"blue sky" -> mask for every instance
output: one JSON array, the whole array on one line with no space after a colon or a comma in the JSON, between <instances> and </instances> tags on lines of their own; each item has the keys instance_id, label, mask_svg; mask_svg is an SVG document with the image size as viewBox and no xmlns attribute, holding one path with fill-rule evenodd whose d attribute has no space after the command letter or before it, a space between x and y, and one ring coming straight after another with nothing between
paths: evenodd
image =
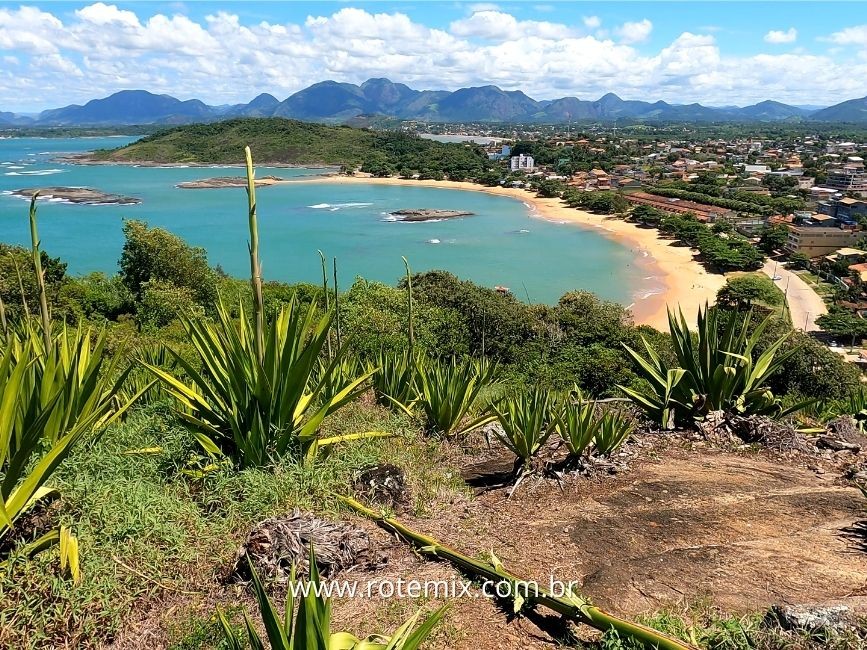
<instances>
[{"instance_id":1,"label":"blue sky","mask_svg":"<svg viewBox=\"0 0 867 650\"><path fill-rule=\"evenodd\" d=\"M606 2L409 2L84 2L0 3L0 110L27 112L83 101L126 88L140 88L218 104L247 101L260 92L270 92L280 99L312 83L326 79L358 83L372 76L385 76L417 88L451 88L492 83L507 89L520 89L539 99L572 95L592 100L611 90L625 98L742 105L769 98L801 105L825 105L867 94L867 4L818 2Z\"/></svg>"}]
</instances>

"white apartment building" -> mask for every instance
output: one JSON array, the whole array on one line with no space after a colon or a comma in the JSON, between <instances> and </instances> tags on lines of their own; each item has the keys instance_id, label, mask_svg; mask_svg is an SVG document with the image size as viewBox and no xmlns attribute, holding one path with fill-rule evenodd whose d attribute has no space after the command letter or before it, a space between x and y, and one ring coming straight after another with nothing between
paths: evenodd
<instances>
[{"instance_id":1,"label":"white apartment building","mask_svg":"<svg viewBox=\"0 0 867 650\"><path fill-rule=\"evenodd\" d=\"M532 156L521 154L520 155L511 157L510 162L510 167L511 171L532 171L534 168L534 160Z\"/></svg>"}]
</instances>

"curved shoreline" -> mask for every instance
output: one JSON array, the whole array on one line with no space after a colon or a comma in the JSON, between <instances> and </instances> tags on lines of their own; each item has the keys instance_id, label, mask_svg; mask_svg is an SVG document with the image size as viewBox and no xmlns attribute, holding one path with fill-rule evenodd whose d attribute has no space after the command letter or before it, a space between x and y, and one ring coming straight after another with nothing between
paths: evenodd
<instances>
[{"instance_id":1,"label":"curved shoreline","mask_svg":"<svg viewBox=\"0 0 867 650\"><path fill-rule=\"evenodd\" d=\"M659 238L656 229L640 227L620 219L598 215L569 207L557 198L541 198L523 189L484 186L469 182L421 180L334 175L334 176L290 179L286 183L321 183L402 185L481 192L520 200L529 206L531 215L558 223L571 224L588 229L593 229L605 236L629 247L635 255L636 262L648 269L648 276L652 276L663 287L660 292L637 297L631 307L635 323L652 326L663 331L668 329L667 306L680 306L689 322L693 321L699 307L707 302L714 303L717 291L725 284L725 275L708 273L695 259L693 249L677 245L672 241Z\"/></svg>"}]
</instances>

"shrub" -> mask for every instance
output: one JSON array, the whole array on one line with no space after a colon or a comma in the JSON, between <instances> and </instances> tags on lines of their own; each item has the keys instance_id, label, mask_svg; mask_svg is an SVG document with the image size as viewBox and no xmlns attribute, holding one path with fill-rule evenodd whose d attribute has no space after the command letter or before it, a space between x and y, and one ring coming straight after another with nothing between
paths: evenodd
<instances>
[{"instance_id":1,"label":"shrub","mask_svg":"<svg viewBox=\"0 0 867 650\"><path fill-rule=\"evenodd\" d=\"M145 222L131 220L124 223L125 242L119 263L121 279L130 292L138 299L142 297L146 283L154 281L168 283L190 292L199 304L210 306L216 302L216 274L209 268L205 249L190 246L179 237L161 228L149 228Z\"/></svg>"}]
</instances>

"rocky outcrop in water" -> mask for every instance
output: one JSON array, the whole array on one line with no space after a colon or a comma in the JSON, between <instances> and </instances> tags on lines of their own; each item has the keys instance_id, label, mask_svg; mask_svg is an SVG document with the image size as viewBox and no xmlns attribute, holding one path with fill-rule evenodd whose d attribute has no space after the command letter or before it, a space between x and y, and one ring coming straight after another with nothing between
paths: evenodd
<instances>
[{"instance_id":1,"label":"rocky outcrop in water","mask_svg":"<svg viewBox=\"0 0 867 650\"><path fill-rule=\"evenodd\" d=\"M30 199L38 192L39 199L52 200L58 202L87 205L127 205L140 204L142 199L107 193L96 189L85 187L46 187L42 188L25 188L13 191L12 194Z\"/></svg>"},{"instance_id":2,"label":"rocky outcrop in water","mask_svg":"<svg viewBox=\"0 0 867 650\"><path fill-rule=\"evenodd\" d=\"M176 187L183 189L211 189L233 187L246 187L247 183L246 177L217 177L177 183ZM256 187L271 185L285 181L286 179L276 176L264 176L260 178L256 178L255 183Z\"/></svg>"},{"instance_id":3,"label":"rocky outcrop in water","mask_svg":"<svg viewBox=\"0 0 867 650\"><path fill-rule=\"evenodd\" d=\"M467 211L454 210L432 209L423 208L421 209L403 209L392 212L392 215L398 217L400 221L415 222L419 222L455 218L474 215L475 213Z\"/></svg>"}]
</instances>

